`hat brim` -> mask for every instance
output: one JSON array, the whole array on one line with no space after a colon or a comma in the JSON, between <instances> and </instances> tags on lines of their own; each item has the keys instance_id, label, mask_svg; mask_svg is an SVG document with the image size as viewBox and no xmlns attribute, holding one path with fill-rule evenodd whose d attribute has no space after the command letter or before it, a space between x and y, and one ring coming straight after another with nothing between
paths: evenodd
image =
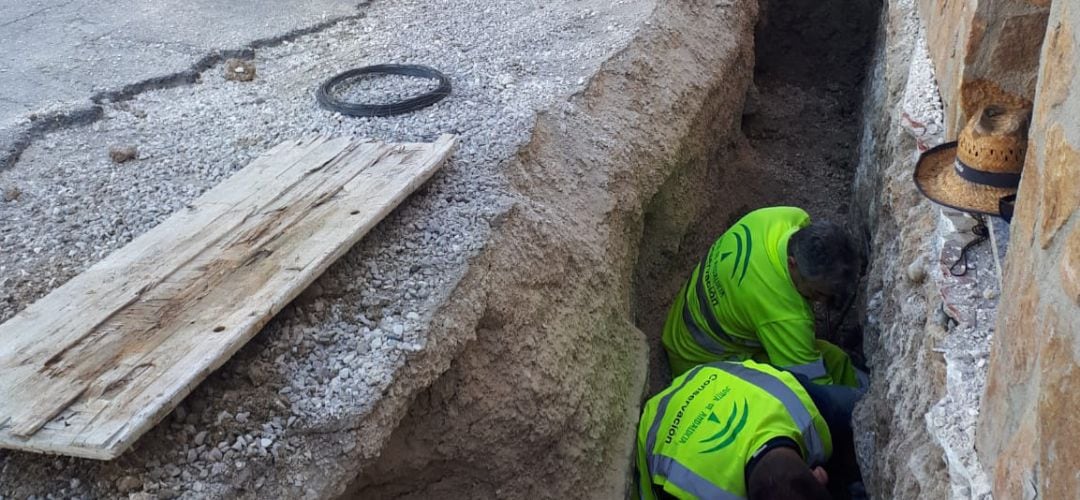
<instances>
[{"instance_id":1,"label":"hat brim","mask_svg":"<svg viewBox=\"0 0 1080 500\"><path fill-rule=\"evenodd\" d=\"M935 147L923 153L917 162L914 173L914 182L919 191L929 199L939 204L959 210L1000 217L1000 198L1016 194L1017 188L999 188L973 183L960 177L954 167L957 149L957 142L950 142Z\"/></svg>"}]
</instances>

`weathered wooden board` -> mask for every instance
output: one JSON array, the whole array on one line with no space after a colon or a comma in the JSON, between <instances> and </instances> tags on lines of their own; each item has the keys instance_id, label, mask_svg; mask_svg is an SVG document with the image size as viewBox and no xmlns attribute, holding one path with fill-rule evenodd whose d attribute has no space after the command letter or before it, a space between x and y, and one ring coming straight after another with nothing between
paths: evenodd
<instances>
[{"instance_id":1,"label":"weathered wooden board","mask_svg":"<svg viewBox=\"0 0 1080 500\"><path fill-rule=\"evenodd\" d=\"M456 139L447 135L430 144L390 144L346 139L313 138L281 144L157 226L0 325L0 447L101 459L114 459L176 406L199 382L228 359L269 320L406 197L429 178L449 155Z\"/></svg>"}]
</instances>

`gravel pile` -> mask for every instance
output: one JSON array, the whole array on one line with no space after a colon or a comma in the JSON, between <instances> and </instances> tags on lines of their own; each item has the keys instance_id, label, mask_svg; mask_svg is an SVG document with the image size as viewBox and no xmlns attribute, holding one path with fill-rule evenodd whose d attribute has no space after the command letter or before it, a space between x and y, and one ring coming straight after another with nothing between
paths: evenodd
<instances>
[{"instance_id":1,"label":"gravel pile","mask_svg":"<svg viewBox=\"0 0 1080 500\"><path fill-rule=\"evenodd\" d=\"M536 112L581 89L602 62L624 46L648 13L646 2L557 1L520 3L485 0L375 2L366 16L257 52L258 77L249 82L225 81L221 66L208 69L196 85L144 92L132 100L106 105L104 118L89 126L58 131L35 142L12 169L0 172L0 192L19 194L0 198L0 322L161 221L280 141L307 134L358 135L389 141L431 141L444 132L460 134L460 146L444 170L375 229L233 359L206 381L163 423L147 434L124 457L109 463L0 451L0 497L149 495L163 498L228 494L232 487L261 488L268 482L301 486L311 480L296 465L353 449L347 442L341 450L316 449L306 439L310 429L331 429L344 418L365 414L392 383L393 374L410 353L423 349L430 334L426 320L464 272L466 260L485 244L491 219L514 200L498 170L528 138ZM348 118L320 109L313 98L316 85L344 69L379 63L429 64L450 76L455 93L430 108L392 118ZM385 97L418 91L415 79L381 78L372 90ZM137 147L138 158L118 165L109 159L109 149Z\"/></svg>"}]
</instances>

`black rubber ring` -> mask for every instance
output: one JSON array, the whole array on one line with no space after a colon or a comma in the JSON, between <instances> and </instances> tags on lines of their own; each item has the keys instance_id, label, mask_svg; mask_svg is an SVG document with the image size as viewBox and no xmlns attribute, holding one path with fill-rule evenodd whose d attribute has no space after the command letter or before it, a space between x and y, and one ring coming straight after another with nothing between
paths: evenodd
<instances>
[{"instance_id":1,"label":"black rubber ring","mask_svg":"<svg viewBox=\"0 0 1080 500\"><path fill-rule=\"evenodd\" d=\"M323 108L349 116L368 117L382 117L403 114L432 105L450 94L451 90L450 80L442 73L430 67L418 65L388 64L379 64L350 70L337 75L324 82L319 88L316 95L317 100ZM393 103L383 104L369 104L345 102L333 97L333 89L348 79L367 74L389 74L434 79L440 83L437 88L429 92Z\"/></svg>"}]
</instances>

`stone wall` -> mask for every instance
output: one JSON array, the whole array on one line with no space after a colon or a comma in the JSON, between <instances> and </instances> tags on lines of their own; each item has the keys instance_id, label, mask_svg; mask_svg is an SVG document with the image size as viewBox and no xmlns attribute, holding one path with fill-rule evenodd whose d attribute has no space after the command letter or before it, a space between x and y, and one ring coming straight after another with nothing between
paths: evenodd
<instances>
[{"instance_id":1,"label":"stone wall","mask_svg":"<svg viewBox=\"0 0 1080 500\"><path fill-rule=\"evenodd\" d=\"M1038 66L1038 56L1051 0L918 0L920 14L926 25L929 44L937 72L942 98L945 104L947 135L953 138L968 117L984 103L992 101L1020 106L1030 106L1035 93L1035 77Z\"/></svg>"},{"instance_id":2,"label":"stone wall","mask_svg":"<svg viewBox=\"0 0 1080 500\"><path fill-rule=\"evenodd\" d=\"M993 469L994 491L999 498L1075 498L1080 488L1080 456L1078 420L1080 401L1075 392L1080 374L1080 262L1080 115L1080 93L1075 68L1080 62L1080 48L1075 31L1080 27L1080 6L1070 1L1059 0L1053 4L1043 50L1028 151L1005 272L1005 290L1012 291L1003 297L991 358L990 373L977 435L978 448L983 462Z\"/></svg>"}]
</instances>

